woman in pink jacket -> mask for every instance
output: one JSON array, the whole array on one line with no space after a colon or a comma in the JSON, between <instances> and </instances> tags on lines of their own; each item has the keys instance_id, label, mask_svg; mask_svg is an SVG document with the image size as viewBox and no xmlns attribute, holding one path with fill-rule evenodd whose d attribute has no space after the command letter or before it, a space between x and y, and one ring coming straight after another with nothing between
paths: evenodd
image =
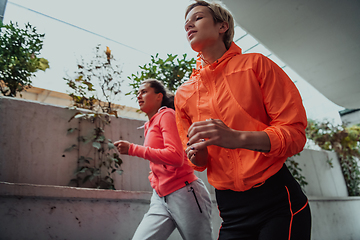
<instances>
[{"instance_id":1,"label":"woman in pink jacket","mask_svg":"<svg viewBox=\"0 0 360 240\"><path fill-rule=\"evenodd\" d=\"M114 143L120 153L138 157L149 160L151 172L149 178L153 191L149 210L144 216L133 237L134 240L153 239L167 239L176 227L178 229L183 239L202 239L206 240L213 239L212 233L211 214L211 203L210 196L203 182L194 174L194 170L190 167L185 153L182 147L181 141L176 126L173 95L167 91L160 81L153 79L149 79L144 81L141 85L137 96L138 102L141 110L147 114L149 121L145 123L144 129L145 140L143 146L137 145L124 140L120 140Z\"/></svg>"}]
</instances>

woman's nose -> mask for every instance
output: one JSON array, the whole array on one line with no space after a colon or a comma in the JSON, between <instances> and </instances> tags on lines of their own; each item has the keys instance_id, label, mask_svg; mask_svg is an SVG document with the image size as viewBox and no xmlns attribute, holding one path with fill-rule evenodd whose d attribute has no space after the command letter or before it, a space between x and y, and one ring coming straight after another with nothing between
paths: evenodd
<instances>
[{"instance_id":1,"label":"woman's nose","mask_svg":"<svg viewBox=\"0 0 360 240\"><path fill-rule=\"evenodd\" d=\"M138 99L142 99L142 93L140 91L137 95L137 99L140 100Z\"/></svg>"},{"instance_id":2,"label":"woman's nose","mask_svg":"<svg viewBox=\"0 0 360 240\"><path fill-rule=\"evenodd\" d=\"M192 21L190 19L185 25L185 29L186 33L188 30L194 26Z\"/></svg>"}]
</instances>

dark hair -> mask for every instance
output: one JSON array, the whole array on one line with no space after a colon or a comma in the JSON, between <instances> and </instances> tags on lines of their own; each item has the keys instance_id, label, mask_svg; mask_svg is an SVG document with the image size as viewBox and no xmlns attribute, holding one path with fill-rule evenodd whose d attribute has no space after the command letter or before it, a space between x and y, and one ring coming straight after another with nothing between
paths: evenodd
<instances>
[{"instance_id":1,"label":"dark hair","mask_svg":"<svg viewBox=\"0 0 360 240\"><path fill-rule=\"evenodd\" d=\"M174 94L167 89L162 82L156 79L148 79L141 82L141 84L144 84L149 83L151 88L153 88L155 93L162 93L163 95L163 97L161 105L164 106L171 108L175 110L174 103Z\"/></svg>"}]
</instances>

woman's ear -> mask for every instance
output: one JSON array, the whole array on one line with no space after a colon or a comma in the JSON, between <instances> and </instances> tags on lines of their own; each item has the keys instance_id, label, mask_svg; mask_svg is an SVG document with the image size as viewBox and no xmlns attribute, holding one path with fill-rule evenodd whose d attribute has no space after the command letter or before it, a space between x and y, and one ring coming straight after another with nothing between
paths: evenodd
<instances>
[{"instance_id":1,"label":"woman's ear","mask_svg":"<svg viewBox=\"0 0 360 240\"><path fill-rule=\"evenodd\" d=\"M158 99L161 103L162 102L163 96L163 94L162 93L158 93L157 96L157 101Z\"/></svg>"},{"instance_id":2,"label":"woman's ear","mask_svg":"<svg viewBox=\"0 0 360 240\"><path fill-rule=\"evenodd\" d=\"M224 22L220 23L220 28L219 31L220 29L219 33L225 33L229 28L229 24L227 22Z\"/></svg>"}]
</instances>

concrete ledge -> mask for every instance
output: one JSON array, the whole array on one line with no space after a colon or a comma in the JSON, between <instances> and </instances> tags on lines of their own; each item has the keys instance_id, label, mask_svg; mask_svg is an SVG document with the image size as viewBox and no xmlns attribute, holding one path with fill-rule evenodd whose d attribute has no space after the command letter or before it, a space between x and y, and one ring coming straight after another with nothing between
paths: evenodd
<instances>
[{"instance_id":1,"label":"concrete ledge","mask_svg":"<svg viewBox=\"0 0 360 240\"><path fill-rule=\"evenodd\" d=\"M110 190L86 188L81 188L64 186L46 185L2 182L0 180L0 197L29 197L46 198L87 199L99 199L106 200L129 201L135 201L139 202L150 203L150 200L152 193L151 191L137 191L115 190ZM308 196L309 202L350 201L360 201L360 196L348 197L330 197ZM212 202L216 203L215 195L211 193Z\"/></svg>"},{"instance_id":2,"label":"concrete ledge","mask_svg":"<svg viewBox=\"0 0 360 240\"><path fill-rule=\"evenodd\" d=\"M40 240L55 239L86 239L90 240L94 239L121 240L131 239L139 223L148 209L152 192L146 191L107 190L59 186L16 183L0 182L0 219L4 220L0 226L0 239L14 240L23 239L21 240L34 239ZM221 222L215 201L212 205L213 232L215 238L217 235ZM178 231L176 229L168 239L171 240L178 240L182 239Z\"/></svg>"},{"instance_id":3,"label":"concrete ledge","mask_svg":"<svg viewBox=\"0 0 360 240\"><path fill-rule=\"evenodd\" d=\"M59 186L18 183L0 182L0 218L4 220L0 228L0 237L6 237L6 239L31 239L36 236L36 239L47 239L51 236L69 239L130 239L143 215L147 211L152 193L148 191L107 190ZM360 239L357 220L360 213L360 197L325 197L309 196L309 202L312 213L312 240ZM215 238L221 223L214 195L212 193L213 223L213 231ZM98 226L107 227L111 232L99 234ZM176 230L169 239L171 240L182 239ZM41 221L37 220L40 216ZM20 227L21 231L17 231Z\"/></svg>"},{"instance_id":4,"label":"concrete ledge","mask_svg":"<svg viewBox=\"0 0 360 240\"><path fill-rule=\"evenodd\" d=\"M39 198L76 199L94 199L111 200L150 203L152 192L144 191L136 191L114 190L93 189L89 188L80 188L63 186L41 185L20 183L16 183L0 182L0 197L35 197Z\"/></svg>"},{"instance_id":5,"label":"concrete ledge","mask_svg":"<svg viewBox=\"0 0 360 240\"><path fill-rule=\"evenodd\" d=\"M308 196L309 202L316 202L333 201L335 202L340 201L359 201L360 203L360 198L359 196L343 197L322 197L312 196Z\"/></svg>"}]
</instances>

